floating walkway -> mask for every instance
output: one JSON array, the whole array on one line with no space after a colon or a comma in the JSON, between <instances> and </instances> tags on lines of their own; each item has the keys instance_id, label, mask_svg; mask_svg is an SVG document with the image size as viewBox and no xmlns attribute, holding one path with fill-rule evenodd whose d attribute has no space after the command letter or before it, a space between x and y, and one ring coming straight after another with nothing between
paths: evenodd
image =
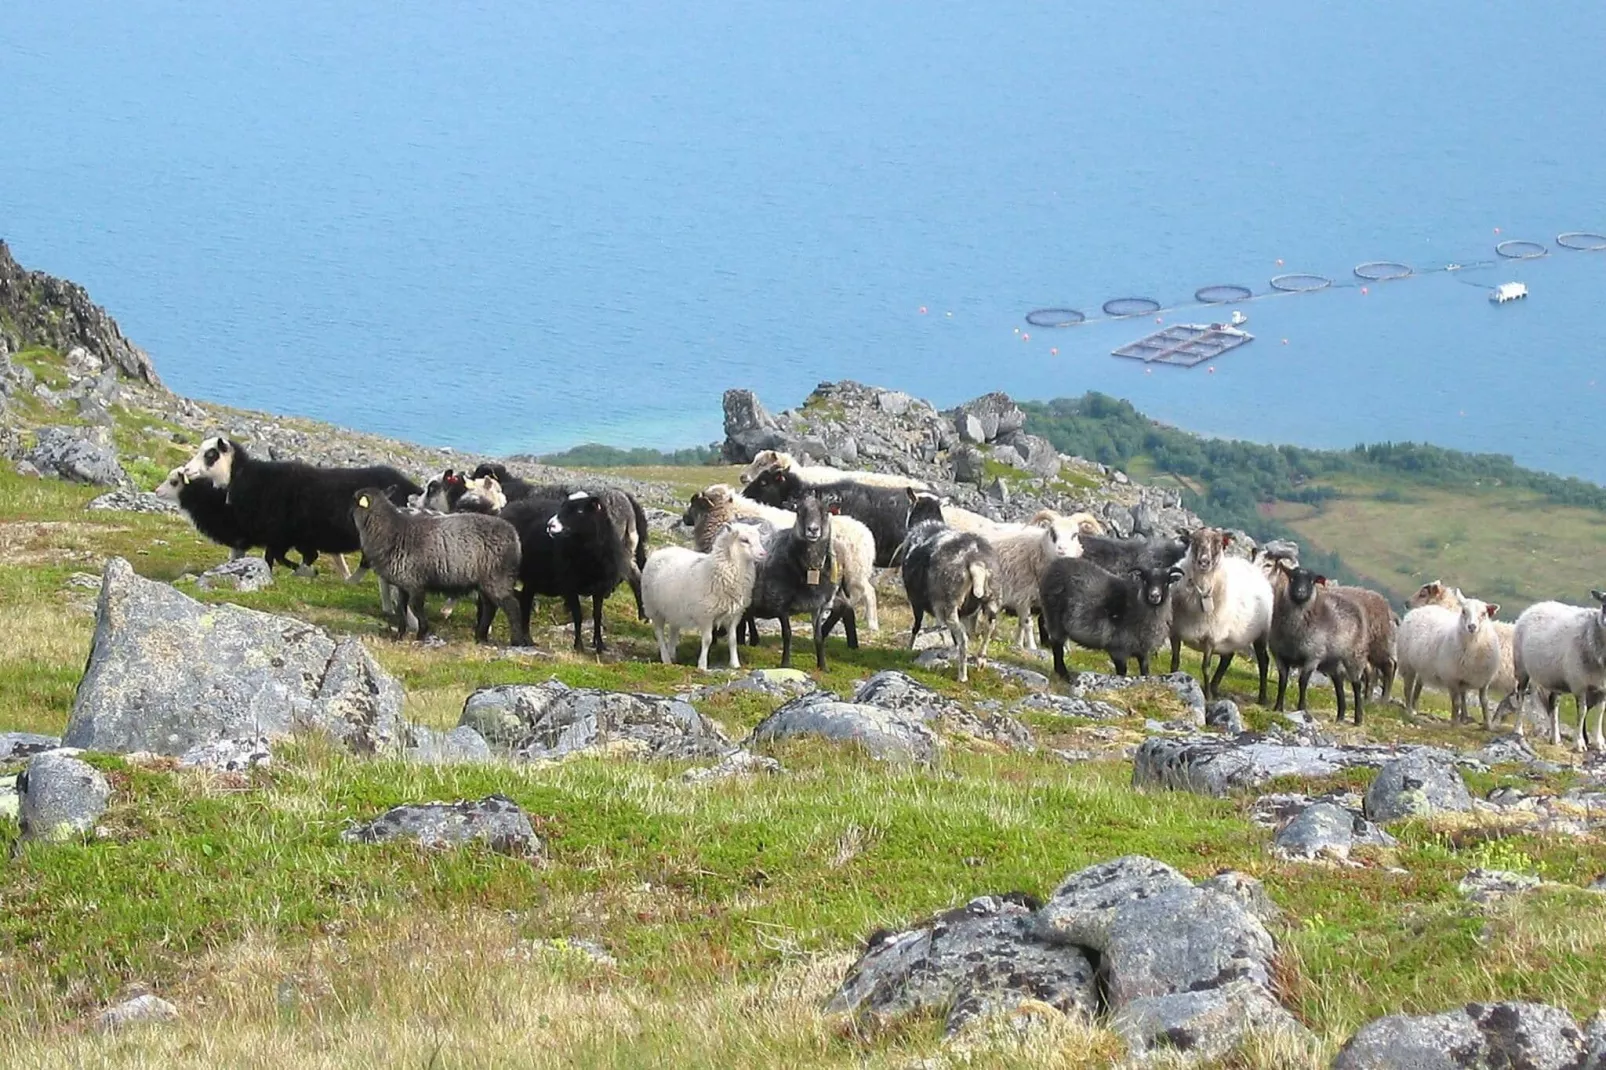
<instances>
[{"instance_id":1,"label":"floating walkway","mask_svg":"<svg viewBox=\"0 0 1606 1070\"><path fill-rule=\"evenodd\" d=\"M1253 336L1236 327L1216 323L1212 324L1175 324L1112 351L1114 356L1138 360L1148 364L1166 364L1184 367L1192 367L1253 341Z\"/></svg>"}]
</instances>

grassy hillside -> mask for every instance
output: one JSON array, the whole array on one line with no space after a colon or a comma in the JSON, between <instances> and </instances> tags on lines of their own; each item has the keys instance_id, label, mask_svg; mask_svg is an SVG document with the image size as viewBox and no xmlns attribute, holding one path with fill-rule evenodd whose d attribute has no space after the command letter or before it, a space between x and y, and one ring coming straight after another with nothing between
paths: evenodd
<instances>
[{"instance_id":1,"label":"grassy hillside","mask_svg":"<svg viewBox=\"0 0 1606 1070\"><path fill-rule=\"evenodd\" d=\"M1442 579L1514 612L1545 598L1579 601L1606 576L1606 488L1581 480L1520 468L1507 456L1465 453L1422 444L1388 443L1332 452L1205 438L1149 420L1124 401L1090 393L1081 398L1026 404L1028 429L1050 439L1058 449L1126 469L1135 479L1180 490L1187 504L1209 522L1240 528L1259 538L1295 538L1318 568L1375 585L1400 601L1427 580Z\"/></svg>"}]
</instances>

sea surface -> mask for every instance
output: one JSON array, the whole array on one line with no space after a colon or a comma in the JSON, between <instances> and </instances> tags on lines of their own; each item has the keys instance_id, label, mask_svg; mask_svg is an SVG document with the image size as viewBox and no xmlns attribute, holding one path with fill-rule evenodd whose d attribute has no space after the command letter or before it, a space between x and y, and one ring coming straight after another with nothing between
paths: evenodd
<instances>
[{"instance_id":1,"label":"sea surface","mask_svg":"<svg viewBox=\"0 0 1606 1070\"><path fill-rule=\"evenodd\" d=\"M120 0L119 4L9 4L0 31L6 102L0 125L0 231L22 263L83 282L181 393L487 452L544 451L584 441L673 447L720 438L722 389L750 386L775 410L796 404L818 381L852 377L951 403L997 388L1027 399L1110 391L1158 417L1200 432L1322 447L1404 438L1515 455L1522 463L1606 482L1606 254L1556 249L1559 231L1606 231L1605 4L1362 0L1330 5L1091 0L1080 4L573 4ZM1166 323L1225 318L1227 309L1175 309L1204 284L1244 284L1260 295L1276 273L1316 272L1344 286L1244 303L1255 342L1193 371L1117 360L1109 350L1157 328L1153 316L1054 330L1024 324L1033 307L1069 305L1097 320L1108 298L1153 296ZM1360 287L1351 268L1381 258L1419 268L1498 263ZM1493 246L1508 237L1549 245L1542 260L1499 260ZM1528 300L1495 308L1486 288L1517 279L1531 287Z\"/></svg>"}]
</instances>

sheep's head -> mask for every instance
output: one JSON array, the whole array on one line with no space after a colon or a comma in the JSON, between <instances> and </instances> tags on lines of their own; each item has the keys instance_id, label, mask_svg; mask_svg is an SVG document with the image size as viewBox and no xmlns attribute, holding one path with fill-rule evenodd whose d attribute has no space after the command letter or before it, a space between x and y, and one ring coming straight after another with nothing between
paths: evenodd
<instances>
[{"instance_id":1,"label":"sheep's head","mask_svg":"<svg viewBox=\"0 0 1606 1070\"><path fill-rule=\"evenodd\" d=\"M1429 605L1434 605L1455 609L1455 600L1451 589L1441 582L1436 580L1424 584L1408 599L1407 608L1417 608Z\"/></svg>"},{"instance_id":2,"label":"sheep's head","mask_svg":"<svg viewBox=\"0 0 1606 1070\"><path fill-rule=\"evenodd\" d=\"M780 506L793 495L798 486L795 475L782 468L772 467L760 473L745 486L742 492L744 496L772 506Z\"/></svg>"},{"instance_id":3,"label":"sheep's head","mask_svg":"<svg viewBox=\"0 0 1606 1070\"><path fill-rule=\"evenodd\" d=\"M360 524L377 509L383 508L382 503L389 505L389 500L385 491L377 487L365 487L353 493L351 505L351 512L354 522Z\"/></svg>"},{"instance_id":4,"label":"sheep's head","mask_svg":"<svg viewBox=\"0 0 1606 1070\"><path fill-rule=\"evenodd\" d=\"M1459 624L1468 635L1475 635L1484 625L1486 621L1492 620L1499 607L1495 604L1488 604L1476 599L1462 596L1459 603Z\"/></svg>"},{"instance_id":5,"label":"sheep's head","mask_svg":"<svg viewBox=\"0 0 1606 1070\"><path fill-rule=\"evenodd\" d=\"M156 496L168 501L178 502L182 488L188 481L182 472L182 468L173 468L165 479L153 489Z\"/></svg>"},{"instance_id":6,"label":"sheep's head","mask_svg":"<svg viewBox=\"0 0 1606 1070\"><path fill-rule=\"evenodd\" d=\"M1230 532L1208 527L1203 527L1186 534L1185 539L1188 545L1187 555L1196 573L1209 573L1217 567L1226 548L1230 543L1233 537Z\"/></svg>"},{"instance_id":7,"label":"sheep's head","mask_svg":"<svg viewBox=\"0 0 1606 1070\"><path fill-rule=\"evenodd\" d=\"M1130 575L1138 587L1141 599L1151 607L1160 607L1168 598L1171 586L1183 579L1183 572L1176 567L1156 568L1140 568L1130 569Z\"/></svg>"},{"instance_id":8,"label":"sheep's head","mask_svg":"<svg viewBox=\"0 0 1606 1070\"><path fill-rule=\"evenodd\" d=\"M943 522L942 505L941 499L929 492L917 490L911 487L906 492L910 505L905 527L913 527L918 524L933 520Z\"/></svg>"},{"instance_id":9,"label":"sheep's head","mask_svg":"<svg viewBox=\"0 0 1606 1070\"><path fill-rule=\"evenodd\" d=\"M205 440L195 455L178 470L184 483L199 479L206 479L221 488L228 488L232 475L232 466L238 448L227 439L218 435Z\"/></svg>"},{"instance_id":10,"label":"sheep's head","mask_svg":"<svg viewBox=\"0 0 1606 1070\"><path fill-rule=\"evenodd\" d=\"M1317 587L1327 585L1328 578L1311 570L1291 565L1283 560L1281 567L1287 575L1289 597L1295 605L1305 605L1315 596Z\"/></svg>"},{"instance_id":11,"label":"sheep's head","mask_svg":"<svg viewBox=\"0 0 1606 1070\"><path fill-rule=\"evenodd\" d=\"M546 526L547 534L555 537L592 528L603 513L605 507L600 499L583 490L570 495L549 520Z\"/></svg>"},{"instance_id":12,"label":"sheep's head","mask_svg":"<svg viewBox=\"0 0 1606 1070\"><path fill-rule=\"evenodd\" d=\"M727 543L727 551L733 558L746 557L756 562L764 560L767 552L764 546L762 530L755 524L728 524L721 530L720 541Z\"/></svg>"},{"instance_id":13,"label":"sheep's head","mask_svg":"<svg viewBox=\"0 0 1606 1070\"><path fill-rule=\"evenodd\" d=\"M509 481L511 475L505 465L497 462L485 462L477 466L469 478L478 479L488 475L495 477L501 484ZM448 475L452 474L449 469Z\"/></svg>"},{"instance_id":14,"label":"sheep's head","mask_svg":"<svg viewBox=\"0 0 1606 1070\"><path fill-rule=\"evenodd\" d=\"M789 454L767 449L758 452L739 476L740 483L746 485L768 469L790 467L792 460Z\"/></svg>"},{"instance_id":15,"label":"sheep's head","mask_svg":"<svg viewBox=\"0 0 1606 1070\"><path fill-rule=\"evenodd\" d=\"M796 509L797 519L795 523L795 529L800 537L808 542L813 543L830 537L830 510L818 494L809 494L799 499Z\"/></svg>"}]
</instances>

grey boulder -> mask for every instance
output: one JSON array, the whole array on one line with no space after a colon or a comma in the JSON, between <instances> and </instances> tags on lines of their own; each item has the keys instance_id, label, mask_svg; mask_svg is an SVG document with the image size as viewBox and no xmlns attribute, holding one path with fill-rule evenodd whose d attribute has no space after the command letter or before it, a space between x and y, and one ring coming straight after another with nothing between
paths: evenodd
<instances>
[{"instance_id":1,"label":"grey boulder","mask_svg":"<svg viewBox=\"0 0 1606 1070\"><path fill-rule=\"evenodd\" d=\"M857 687L850 701L910 716L937 730L994 742L1013 748L1029 750L1034 745L1028 728L1013 718L999 714L978 715L904 673L894 670L884 670L875 674Z\"/></svg>"},{"instance_id":2,"label":"grey boulder","mask_svg":"<svg viewBox=\"0 0 1606 1070\"><path fill-rule=\"evenodd\" d=\"M270 765L272 757L271 742L267 737L258 736L215 740L196 744L178 757L179 768L195 768L218 772L238 773Z\"/></svg>"},{"instance_id":3,"label":"grey boulder","mask_svg":"<svg viewBox=\"0 0 1606 1070\"><path fill-rule=\"evenodd\" d=\"M788 702L777 709L756 727L745 746L800 737L813 737L860 746L872 757L886 761L930 763L939 749L939 736L917 714L889 709L865 703L844 702L827 693L817 692Z\"/></svg>"},{"instance_id":4,"label":"grey boulder","mask_svg":"<svg viewBox=\"0 0 1606 1070\"><path fill-rule=\"evenodd\" d=\"M725 755L716 765L689 769L681 777L687 783L704 783L741 776L782 773L783 769L780 762L773 758L757 754L745 749L737 748Z\"/></svg>"},{"instance_id":5,"label":"grey boulder","mask_svg":"<svg viewBox=\"0 0 1606 1070\"><path fill-rule=\"evenodd\" d=\"M447 732L441 733L423 726L414 725L409 727L410 743L405 755L408 760L426 764L441 765L491 761L494 757L493 751L480 733L470 726L461 724Z\"/></svg>"},{"instance_id":6,"label":"grey boulder","mask_svg":"<svg viewBox=\"0 0 1606 1070\"><path fill-rule=\"evenodd\" d=\"M1417 1016L1397 1015L1376 1020L1362 1027L1338 1053L1332 1070L1578 1070L1600 1070L1606 1063L1600 1051L1592 1051L1589 1037L1568 1012L1542 1004L1507 1002L1491 1004L1475 1004L1437 1014Z\"/></svg>"},{"instance_id":7,"label":"grey boulder","mask_svg":"<svg viewBox=\"0 0 1606 1070\"><path fill-rule=\"evenodd\" d=\"M371 844L410 838L426 848L451 848L482 840L497 852L519 855L537 855L544 849L525 812L512 800L500 794L493 794L479 800L466 800L453 803L437 802L397 806L371 820L345 830L341 838L348 842Z\"/></svg>"},{"instance_id":8,"label":"grey boulder","mask_svg":"<svg viewBox=\"0 0 1606 1070\"><path fill-rule=\"evenodd\" d=\"M1230 700L1217 700L1209 705L1205 714L1205 726L1221 729L1228 736L1236 736L1244 732L1246 727L1237 704Z\"/></svg>"},{"instance_id":9,"label":"grey boulder","mask_svg":"<svg viewBox=\"0 0 1606 1070\"><path fill-rule=\"evenodd\" d=\"M374 754L400 748L402 690L353 637L339 640L304 622L229 605L205 605L164 584L139 578L126 560L112 558L104 571L90 659L77 693L64 740L67 746L118 753L141 751L178 756L200 743L314 730L326 732L358 754Z\"/></svg>"},{"instance_id":10,"label":"grey boulder","mask_svg":"<svg viewBox=\"0 0 1606 1070\"><path fill-rule=\"evenodd\" d=\"M130 482L110 444L85 435L80 428L52 426L40 428L36 433L36 445L25 457L42 473L75 482L103 485L122 485Z\"/></svg>"},{"instance_id":11,"label":"grey boulder","mask_svg":"<svg viewBox=\"0 0 1606 1070\"><path fill-rule=\"evenodd\" d=\"M61 744L60 738L36 733L20 732L0 732L0 761L27 757L58 748Z\"/></svg>"},{"instance_id":12,"label":"grey boulder","mask_svg":"<svg viewBox=\"0 0 1606 1070\"><path fill-rule=\"evenodd\" d=\"M1274 849L1284 857L1309 860L1324 857L1347 859L1353 846L1358 844L1393 845L1393 837L1358 814L1330 802L1316 802L1303 810L1278 832L1274 840Z\"/></svg>"},{"instance_id":13,"label":"grey boulder","mask_svg":"<svg viewBox=\"0 0 1606 1070\"><path fill-rule=\"evenodd\" d=\"M197 585L203 590L230 589L245 593L254 592L273 584L271 569L262 557L246 556L221 563L203 572L197 579Z\"/></svg>"},{"instance_id":14,"label":"grey boulder","mask_svg":"<svg viewBox=\"0 0 1606 1070\"><path fill-rule=\"evenodd\" d=\"M118 511L148 514L175 514L179 512L178 504L159 497L153 493L129 488L119 488L96 497L86 505L87 509L97 511Z\"/></svg>"},{"instance_id":15,"label":"grey boulder","mask_svg":"<svg viewBox=\"0 0 1606 1070\"><path fill-rule=\"evenodd\" d=\"M105 810L110 796L110 784L100 772L81 760L61 752L49 752L33 757L17 781L19 800L19 822L24 838L49 841L60 841L87 834Z\"/></svg>"},{"instance_id":16,"label":"grey boulder","mask_svg":"<svg viewBox=\"0 0 1606 1070\"><path fill-rule=\"evenodd\" d=\"M143 994L103 1010L95 1019L95 1027L102 1031L113 1031L137 1025L146 1025L170 1021L177 1018L178 1010L173 1003L152 994Z\"/></svg>"},{"instance_id":17,"label":"grey boulder","mask_svg":"<svg viewBox=\"0 0 1606 1070\"><path fill-rule=\"evenodd\" d=\"M1202 689L1197 681L1190 675L1182 672L1141 676L1122 676L1092 672L1072 673L1069 692L1072 697L1084 697L1089 693L1116 692L1134 687L1158 686L1170 689L1184 706L1195 715L1199 725L1204 723L1206 704Z\"/></svg>"},{"instance_id":18,"label":"grey boulder","mask_svg":"<svg viewBox=\"0 0 1606 1070\"><path fill-rule=\"evenodd\" d=\"M1416 754L1385 763L1367 790L1364 800L1364 813L1370 820L1382 822L1403 818L1425 816L1437 811L1468 811L1472 809L1472 801L1461 775L1451 763L1429 756Z\"/></svg>"},{"instance_id":19,"label":"grey boulder","mask_svg":"<svg viewBox=\"0 0 1606 1070\"><path fill-rule=\"evenodd\" d=\"M459 724L475 729L491 746L508 749L529 760L557 759L588 751L622 751L643 757L674 759L720 757L733 746L718 725L686 702L654 695L569 687L555 679L535 685L505 685L477 690L467 698Z\"/></svg>"},{"instance_id":20,"label":"grey boulder","mask_svg":"<svg viewBox=\"0 0 1606 1070\"><path fill-rule=\"evenodd\" d=\"M1200 736L1180 738L1152 737L1140 745L1134 759L1133 786L1156 787L1218 796L1259 787L1273 779L1287 777L1324 778L1352 767L1380 767L1408 752L1400 748L1381 746L1339 746L1286 741L1267 735L1246 734L1231 738Z\"/></svg>"},{"instance_id":21,"label":"grey boulder","mask_svg":"<svg viewBox=\"0 0 1606 1070\"><path fill-rule=\"evenodd\" d=\"M1065 1013L1091 1019L1098 1007L1094 965L1081 949L1044 939L1033 926L1032 901L1019 894L983 896L902 932L877 934L826 1005L827 1012L850 1014L865 1020L887 1022L912 1013L941 1013L950 1035L976 1019L1010 1012L1029 1000L1046 1003Z\"/></svg>"}]
</instances>

